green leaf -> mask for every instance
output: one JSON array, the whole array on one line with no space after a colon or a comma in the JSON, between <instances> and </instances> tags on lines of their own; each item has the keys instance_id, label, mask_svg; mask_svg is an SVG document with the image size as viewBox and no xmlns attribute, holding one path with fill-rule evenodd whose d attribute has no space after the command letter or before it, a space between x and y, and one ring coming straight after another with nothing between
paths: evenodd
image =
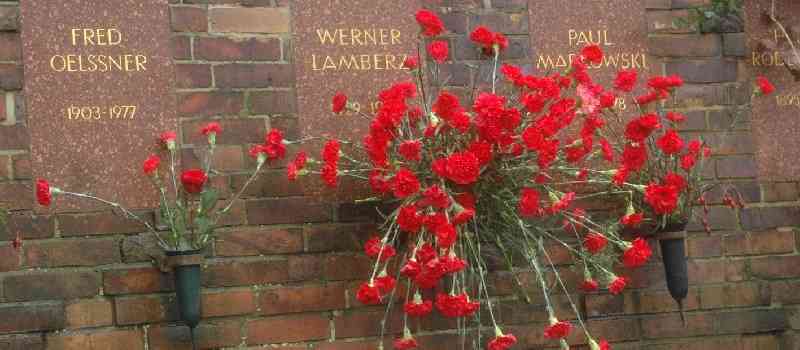
<instances>
[{"instance_id":1,"label":"green leaf","mask_svg":"<svg viewBox=\"0 0 800 350\"><path fill-rule=\"evenodd\" d=\"M202 216L198 216L195 220L195 224L198 233L200 237L208 236L212 233L214 228L213 223L209 218Z\"/></svg>"},{"instance_id":2,"label":"green leaf","mask_svg":"<svg viewBox=\"0 0 800 350\"><path fill-rule=\"evenodd\" d=\"M217 191L213 189L207 189L201 193L201 201L200 214L206 214L213 210L217 203L219 198Z\"/></svg>"}]
</instances>

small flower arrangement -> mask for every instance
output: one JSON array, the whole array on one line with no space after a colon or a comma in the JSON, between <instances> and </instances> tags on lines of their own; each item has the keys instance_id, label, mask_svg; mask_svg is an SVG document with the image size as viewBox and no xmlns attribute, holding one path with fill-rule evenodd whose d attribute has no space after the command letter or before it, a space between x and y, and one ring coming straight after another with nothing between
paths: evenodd
<instances>
[{"instance_id":1,"label":"small flower arrangement","mask_svg":"<svg viewBox=\"0 0 800 350\"><path fill-rule=\"evenodd\" d=\"M376 198L396 203L376 234L364 244L364 253L375 262L371 273L355 294L363 305L393 304L396 297L403 298L404 332L394 343L394 349L412 349L418 346L413 329L421 330L419 321L435 311L445 317L459 319L459 328L466 328L468 317L494 330L494 336L484 343L480 330L475 332L473 347L503 350L511 348L518 339L504 330L493 314L500 302L487 287L488 257L499 254L506 259L509 271L518 271L511 257L523 257L543 294L549 322L541 334L567 350L567 337L579 328L591 350L609 350L609 343L593 336L585 326L577 306L570 301L572 314L557 315L549 296L559 291L570 294L550 255L550 244L567 250L585 277L580 288L589 293L605 287L612 294L621 294L629 282L624 272L644 265L654 252L638 230L641 223L688 222L691 209L705 189L700 183L700 170L712 152L702 140L684 141L675 127L685 119L681 114L659 112L656 107L684 83L678 76L654 77L646 80L649 91L633 98L641 114L630 117L621 134L606 121L624 120L614 105L619 96L633 92L641 79L635 70L621 70L609 89L593 81L587 66L603 61L604 53L597 45L588 46L575 56L568 71L544 76L526 75L520 67L498 62L508 43L504 36L480 25L469 36L492 70L490 87L470 89L475 93L465 95L443 87L439 65L448 59L448 43L436 38L446 30L435 13L423 9L415 16L420 27L419 54L403 63L410 72L410 80L394 84L378 94L379 110L370 119L369 133L358 143L335 139L326 141L319 161L295 160L287 172L291 181L302 175L318 175L326 186L336 188L341 177L351 177L368 182ZM615 211L595 214L582 206L588 201L616 202L626 213L620 217ZM332 98L332 112L356 111L341 92ZM361 146L348 155L343 145ZM385 322L381 323L381 336L385 334ZM398 285L405 286L398 297ZM635 231L626 235L626 227Z\"/></svg>"},{"instance_id":2,"label":"small flower arrangement","mask_svg":"<svg viewBox=\"0 0 800 350\"><path fill-rule=\"evenodd\" d=\"M167 232L160 232L151 224L120 204L88 194L71 192L50 185L47 180L39 179L36 184L37 202L43 206L50 206L57 196L70 196L99 202L110 207L122 215L140 222L155 236L161 248L168 252L200 251L211 243L219 220L230 211L232 206L259 174L266 163L286 158L286 146L293 143L284 139L282 132L277 129L272 129L266 134L264 143L253 146L248 153L256 160L256 167L242 188L223 206L219 206L219 191L210 185L210 176L214 176L211 162L217 143L217 137L222 131L221 125L215 121L204 126L199 132L207 138L208 151L201 162L202 168L186 169L179 173L176 168L177 154L176 133L171 131L162 133L157 139L169 162L167 169L162 168L162 155L153 154L144 161L142 167L143 174L148 177L159 191L160 205L159 215L167 227Z\"/></svg>"}]
</instances>

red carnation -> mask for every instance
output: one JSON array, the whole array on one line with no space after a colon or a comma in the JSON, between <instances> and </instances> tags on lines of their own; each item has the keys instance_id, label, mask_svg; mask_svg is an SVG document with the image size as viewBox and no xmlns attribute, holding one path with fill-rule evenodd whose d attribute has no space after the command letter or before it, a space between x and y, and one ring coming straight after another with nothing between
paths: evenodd
<instances>
[{"instance_id":1,"label":"red carnation","mask_svg":"<svg viewBox=\"0 0 800 350\"><path fill-rule=\"evenodd\" d=\"M686 116L682 114L674 112L667 112L665 116L665 118L675 123L681 123L685 121L686 120Z\"/></svg>"},{"instance_id":2,"label":"red carnation","mask_svg":"<svg viewBox=\"0 0 800 350\"><path fill-rule=\"evenodd\" d=\"M585 292L594 292L598 290L599 288L599 284L596 280L592 279L587 279L582 282L580 289L584 291Z\"/></svg>"},{"instance_id":3,"label":"red carnation","mask_svg":"<svg viewBox=\"0 0 800 350\"><path fill-rule=\"evenodd\" d=\"M633 214L627 215L621 218L620 222L624 225L629 228L635 228L639 226L643 219L643 214L641 213L635 213Z\"/></svg>"},{"instance_id":4,"label":"red carnation","mask_svg":"<svg viewBox=\"0 0 800 350\"><path fill-rule=\"evenodd\" d=\"M438 40L440 41L435 41L429 44L427 48L430 55L437 63L443 63L447 58L449 54L449 47L447 41Z\"/></svg>"},{"instance_id":5,"label":"red carnation","mask_svg":"<svg viewBox=\"0 0 800 350\"><path fill-rule=\"evenodd\" d=\"M159 142L172 151L175 147L175 142L177 135L175 132L171 131L166 131L168 132L163 132L159 137Z\"/></svg>"},{"instance_id":6,"label":"red carnation","mask_svg":"<svg viewBox=\"0 0 800 350\"><path fill-rule=\"evenodd\" d=\"M494 33L485 26L477 26L470 34L470 40L477 44L486 48L491 48L494 42Z\"/></svg>"},{"instance_id":7,"label":"red carnation","mask_svg":"<svg viewBox=\"0 0 800 350\"><path fill-rule=\"evenodd\" d=\"M332 139L325 143L322 154L323 161L327 164L331 163L337 165L340 158L340 144L338 140Z\"/></svg>"},{"instance_id":8,"label":"red carnation","mask_svg":"<svg viewBox=\"0 0 800 350\"><path fill-rule=\"evenodd\" d=\"M650 205L657 214L670 214L677 208L678 196L678 191L675 187L668 185L662 185L651 183L645 188L645 202Z\"/></svg>"},{"instance_id":9,"label":"red carnation","mask_svg":"<svg viewBox=\"0 0 800 350\"><path fill-rule=\"evenodd\" d=\"M697 159L697 154L693 153L688 153L681 157L681 168L688 172L689 171L695 166Z\"/></svg>"},{"instance_id":10,"label":"red carnation","mask_svg":"<svg viewBox=\"0 0 800 350\"><path fill-rule=\"evenodd\" d=\"M323 166L321 170L321 177L326 185L331 188L335 188L337 186L338 178L338 169L337 165L332 163L328 163Z\"/></svg>"},{"instance_id":11,"label":"red carnation","mask_svg":"<svg viewBox=\"0 0 800 350\"><path fill-rule=\"evenodd\" d=\"M191 169L183 172L181 176L181 181L186 192L193 194L202 192L204 185L208 179L208 178L205 172L199 169Z\"/></svg>"},{"instance_id":12,"label":"red carnation","mask_svg":"<svg viewBox=\"0 0 800 350\"><path fill-rule=\"evenodd\" d=\"M540 196L537 190L532 188L523 188L520 195L519 210L521 216L526 217L531 217L538 216L542 215L542 209L540 206Z\"/></svg>"},{"instance_id":13,"label":"red carnation","mask_svg":"<svg viewBox=\"0 0 800 350\"><path fill-rule=\"evenodd\" d=\"M423 301L421 298L418 301L416 295L415 298L412 302L407 302L404 306L404 311L408 316L415 317L424 317L430 314L432 310L433 306L432 302L428 300Z\"/></svg>"},{"instance_id":14,"label":"red carnation","mask_svg":"<svg viewBox=\"0 0 800 350\"><path fill-rule=\"evenodd\" d=\"M666 185L671 186L676 189L677 192L680 192L687 188L688 183L684 177L678 174L673 172L669 172L665 177L663 183Z\"/></svg>"},{"instance_id":15,"label":"red carnation","mask_svg":"<svg viewBox=\"0 0 800 350\"><path fill-rule=\"evenodd\" d=\"M425 190L423 193L424 199L425 197L424 205L429 205L435 208L440 209L445 209L449 208L451 203L449 195L440 187L437 185L433 185Z\"/></svg>"},{"instance_id":16,"label":"red carnation","mask_svg":"<svg viewBox=\"0 0 800 350\"><path fill-rule=\"evenodd\" d=\"M418 347L418 344L416 340L412 337L402 337L404 338L399 338L394 341L393 345L394 349L401 350L413 349Z\"/></svg>"},{"instance_id":17,"label":"red carnation","mask_svg":"<svg viewBox=\"0 0 800 350\"><path fill-rule=\"evenodd\" d=\"M412 70L416 69L419 65L419 60L415 57L409 56L404 60L403 65L403 67L407 69Z\"/></svg>"},{"instance_id":18,"label":"red carnation","mask_svg":"<svg viewBox=\"0 0 800 350\"><path fill-rule=\"evenodd\" d=\"M768 95L772 94L775 90L775 87L766 77L760 76L756 78L756 83L758 86L761 94L764 95Z\"/></svg>"},{"instance_id":19,"label":"red carnation","mask_svg":"<svg viewBox=\"0 0 800 350\"><path fill-rule=\"evenodd\" d=\"M625 266L629 268L635 268L639 267L643 265L648 261L652 254L652 251L647 242L647 241L641 238L636 238L632 243L628 249L623 253L622 259Z\"/></svg>"},{"instance_id":20,"label":"red carnation","mask_svg":"<svg viewBox=\"0 0 800 350\"><path fill-rule=\"evenodd\" d=\"M421 228L423 219L417 210L416 206L412 205L408 205L401 208L398 213L397 218L397 223L400 229L406 232L411 233L417 233Z\"/></svg>"},{"instance_id":21,"label":"red carnation","mask_svg":"<svg viewBox=\"0 0 800 350\"><path fill-rule=\"evenodd\" d=\"M407 169L403 168L398 171L395 175L393 179L393 184L392 186L395 197L400 198L405 198L412 195L416 193L420 190L420 183L418 179L415 174L411 171Z\"/></svg>"},{"instance_id":22,"label":"red carnation","mask_svg":"<svg viewBox=\"0 0 800 350\"><path fill-rule=\"evenodd\" d=\"M394 277L387 275L385 270L379 277L375 278L374 284L378 289L382 295L388 294L394 289L396 285L396 281Z\"/></svg>"},{"instance_id":23,"label":"red carnation","mask_svg":"<svg viewBox=\"0 0 800 350\"><path fill-rule=\"evenodd\" d=\"M603 52L601 48L596 44L592 44L584 47L581 52L582 57L589 62L594 64L598 64L602 63L603 57Z\"/></svg>"},{"instance_id":24,"label":"red carnation","mask_svg":"<svg viewBox=\"0 0 800 350\"><path fill-rule=\"evenodd\" d=\"M662 137L657 140L657 146L661 149L663 153L667 155L671 155L679 153L683 149L684 143L683 139L682 139L675 129L669 129Z\"/></svg>"},{"instance_id":25,"label":"red carnation","mask_svg":"<svg viewBox=\"0 0 800 350\"><path fill-rule=\"evenodd\" d=\"M396 255L396 251L393 246L384 244L379 237L373 237L366 242L364 247L366 255L372 258L378 258L380 255L380 261L385 262Z\"/></svg>"},{"instance_id":26,"label":"red carnation","mask_svg":"<svg viewBox=\"0 0 800 350\"><path fill-rule=\"evenodd\" d=\"M453 153L447 158L446 165L446 177L450 180L461 185L468 185L476 182L480 174L480 160L472 153L467 151L465 152Z\"/></svg>"},{"instance_id":27,"label":"red carnation","mask_svg":"<svg viewBox=\"0 0 800 350\"><path fill-rule=\"evenodd\" d=\"M38 179L36 183L36 194L38 203L43 206L48 207L52 202L52 195L51 188L48 182L42 179Z\"/></svg>"},{"instance_id":28,"label":"red carnation","mask_svg":"<svg viewBox=\"0 0 800 350\"><path fill-rule=\"evenodd\" d=\"M419 275L422 269L422 265L418 262L412 258L407 261L405 265L401 268L400 273L404 276L408 278L412 279Z\"/></svg>"},{"instance_id":29,"label":"red carnation","mask_svg":"<svg viewBox=\"0 0 800 350\"><path fill-rule=\"evenodd\" d=\"M545 338L552 339L562 339L567 337L571 333L572 327L571 323L563 321L552 320L550 325L545 329L544 334Z\"/></svg>"},{"instance_id":30,"label":"red carnation","mask_svg":"<svg viewBox=\"0 0 800 350\"><path fill-rule=\"evenodd\" d=\"M379 288L373 284L368 283L364 282L360 287L357 292L356 298L362 303L366 305L373 305L381 303L381 294Z\"/></svg>"},{"instance_id":31,"label":"red carnation","mask_svg":"<svg viewBox=\"0 0 800 350\"><path fill-rule=\"evenodd\" d=\"M626 126L625 135L630 141L637 142L643 142L654 130L658 129L662 126L659 121L659 117L655 114L651 113L639 117L629 122Z\"/></svg>"},{"instance_id":32,"label":"red carnation","mask_svg":"<svg viewBox=\"0 0 800 350\"><path fill-rule=\"evenodd\" d=\"M143 172L147 175L154 175L160 164L160 158L156 155L151 155L144 161L143 166Z\"/></svg>"},{"instance_id":33,"label":"red carnation","mask_svg":"<svg viewBox=\"0 0 800 350\"><path fill-rule=\"evenodd\" d=\"M644 145L640 144L632 144L628 143L623 150L622 159L623 167L630 171L637 171L641 169L646 163L648 158L647 149Z\"/></svg>"},{"instance_id":34,"label":"red carnation","mask_svg":"<svg viewBox=\"0 0 800 350\"><path fill-rule=\"evenodd\" d=\"M408 161L417 161L421 160L421 155L422 143L417 140L408 140L410 141L405 141L398 146L398 152L402 157Z\"/></svg>"},{"instance_id":35,"label":"red carnation","mask_svg":"<svg viewBox=\"0 0 800 350\"><path fill-rule=\"evenodd\" d=\"M455 243L457 239L457 232L455 228L452 224L446 222L437 226L434 233L435 233L437 239L436 241L440 249L441 248L448 248L452 247Z\"/></svg>"},{"instance_id":36,"label":"red carnation","mask_svg":"<svg viewBox=\"0 0 800 350\"><path fill-rule=\"evenodd\" d=\"M625 288L627 284L628 280L624 277L617 277L608 285L608 289L613 295L617 295L621 293Z\"/></svg>"},{"instance_id":37,"label":"red carnation","mask_svg":"<svg viewBox=\"0 0 800 350\"><path fill-rule=\"evenodd\" d=\"M336 114L342 113L346 108L347 104L348 98L345 94L340 92L335 95L332 100L332 112Z\"/></svg>"},{"instance_id":38,"label":"red carnation","mask_svg":"<svg viewBox=\"0 0 800 350\"><path fill-rule=\"evenodd\" d=\"M626 92L631 92L635 86L637 81L638 75L636 70L631 69L629 70L620 70L617 75L614 83L615 89Z\"/></svg>"},{"instance_id":39,"label":"red carnation","mask_svg":"<svg viewBox=\"0 0 800 350\"><path fill-rule=\"evenodd\" d=\"M221 133L222 130L220 124L216 122L211 122L207 124L200 130L202 134L207 136L213 133L213 134L217 134Z\"/></svg>"},{"instance_id":40,"label":"red carnation","mask_svg":"<svg viewBox=\"0 0 800 350\"><path fill-rule=\"evenodd\" d=\"M610 143L604 138L600 139L601 149L603 156L604 159L609 162L613 162L614 160L614 152L612 147Z\"/></svg>"},{"instance_id":41,"label":"red carnation","mask_svg":"<svg viewBox=\"0 0 800 350\"><path fill-rule=\"evenodd\" d=\"M517 342L517 338L512 334L505 334L500 333L492 340L488 344L488 350L506 350L511 348Z\"/></svg>"},{"instance_id":42,"label":"red carnation","mask_svg":"<svg viewBox=\"0 0 800 350\"><path fill-rule=\"evenodd\" d=\"M595 232L591 232L584 237L583 244L586 250L592 254L596 254L602 251L606 246L609 240L605 236L599 233Z\"/></svg>"},{"instance_id":43,"label":"red carnation","mask_svg":"<svg viewBox=\"0 0 800 350\"><path fill-rule=\"evenodd\" d=\"M431 37L436 36L440 34L444 31L444 27L443 23L439 17L433 12L428 10L422 9L417 12L415 17L422 30L423 35Z\"/></svg>"}]
</instances>

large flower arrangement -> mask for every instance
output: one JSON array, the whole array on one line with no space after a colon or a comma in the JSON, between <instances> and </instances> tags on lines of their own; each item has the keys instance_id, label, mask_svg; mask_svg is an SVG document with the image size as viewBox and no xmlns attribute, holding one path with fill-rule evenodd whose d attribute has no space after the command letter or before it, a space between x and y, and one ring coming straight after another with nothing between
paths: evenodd
<instances>
[{"instance_id":1,"label":"large flower arrangement","mask_svg":"<svg viewBox=\"0 0 800 350\"><path fill-rule=\"evenodd\" d=\"M412 324L436 311L445 317L463 319L472 317L495 330L486 347L492 350L508 349L516 343L516 336L505 332L493 315L499 301L490 294L487 284L488 257L500 252L513 271L514 260L521 257L536 276L550 320L542 335L568 349L567 338L577 326L592 350L609 349L609 343L591 335L570 299L576 321L561 320L550 299L551 293L569 293L546 248L552 242L568 250L585 277L581 287L585 292L606 288L613 294L622 293L629 281L618 272L644 265L653 253L649 244L634 231L645 221L663 226L669 222L686 223L693 206L706 188L700 185L700 169L712 151L700 140L684 141L675 128L685 117L657 110L656 106L684 83L678 76L648 78L647 93L634 97L638 111L623 128L607 126L607 121L624 120L614 107L617 96L632 93L640 80L637 71L620 71L612 87L606 88L593 81L587 67L602 62L604 54L598 45L587 46L575 57L568 71L540 77L523 73L519 67L498 62L508 43L503 35L478 26L469 36L482 52L491 71L490 84L463 95L443 87L440 66L448 57L448 41L436 39L445 29L439 17L424 9L415 15L420 27L419 54L403 63L410 73L409 81L395 84L379 93L380 108L372 117L369 132L351 155L342 146L359 144L333 139L324 144L320 161L299 159L288 166L289 179L316 173L329 187L336 187L341 176L367 180L376 196L395 201L397 207L386 215L379 232L365 243L365 253L374 260L374 268L355 295L365 305L393 304L402 284L404 334L393 343L396 350L417 348ZM591 215L580 205L590 199L617 203L620 210ZM354 110L343 93L333 97L333 113ZM547 283L547 276L553 276L556 283ZM488 321L478 319L481 314L490 316Z\"/></svg>"}]
</instances>

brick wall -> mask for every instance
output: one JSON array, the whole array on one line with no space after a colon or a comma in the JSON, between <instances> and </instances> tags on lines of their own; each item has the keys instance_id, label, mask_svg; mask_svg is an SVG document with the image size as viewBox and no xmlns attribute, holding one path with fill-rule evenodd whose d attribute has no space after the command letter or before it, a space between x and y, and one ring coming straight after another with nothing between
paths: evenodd
<instances>
[{"instance_id":1,"label":"brick wall","mask_svg":"<svg viewBox=\"0 0 800 350\"><path fill-rule=\"evenodd\" d=\"M675 306L665 290L662 266L655 261L634 274L636 287L617 297L602 293L578 296L592 327L616 343L615 349L793 350L800 347L800 273L799 235L791 228L800 224L797 182L766 183L755 180L752 138L746 124L723 145L722 130L749 95L742 33L698 35L672 26L672 19L687 16L686 6L699 1L681 0L647 0L651 53L657 58L659 71L682 74L688 83L670 107L689 115L685 133L705 136L720 148L707 177L735 184L749 204L735 213L713 206L711 213L712 234L692 233L689 240L691 290L686 303L689 328L683 328ZM157 271L135 246L142 228L106 212L33 216L29 146L23 97L17 2L0 0L0 88L5 96L0 102L0 176L0 198L10 203L14 212L8 230L0 230L0 349L100 350L105 349L190 349L187 328L177 325L171 276ZM369 228L370 208L341 204L308 202L297 185L286 183L281 169L271 169L236 206L208 257L204 273L203 318L197 337L202 348L255 348L343 350L373 349L381 309L362 307L354 299L353 286L367 275L368 263L358 251ZM179 117L184 130L183 151L185 162L196 163L194 131L207 120L222 119L225 130L215 164L226 173L214 180L229 191L242 185L245 170L254 166L244 153L249 143L258 143L268 127L281 127L292 137L298 133L293 90L290 0L170 0ZM449 69L458 78L453 83L467 85L466 64L473 58L465 48L466 33L479 22L509 34L512 45L506 57L525 63L529 50L527 0L426 0L429 6L438 8L450 30L455 54ZM521 338L525 349L541 347L541 325L545 320L541 306L507 301L499 315ZM494 292L502 298L511 298L514 290L503 272L495 275ZM452 336L423 337L428 348L453 349ZM453 322L434 318L425 329L448 329ZM26 242L18 254L10 244L18 231Z\"/></svg>"}]
</instances>

